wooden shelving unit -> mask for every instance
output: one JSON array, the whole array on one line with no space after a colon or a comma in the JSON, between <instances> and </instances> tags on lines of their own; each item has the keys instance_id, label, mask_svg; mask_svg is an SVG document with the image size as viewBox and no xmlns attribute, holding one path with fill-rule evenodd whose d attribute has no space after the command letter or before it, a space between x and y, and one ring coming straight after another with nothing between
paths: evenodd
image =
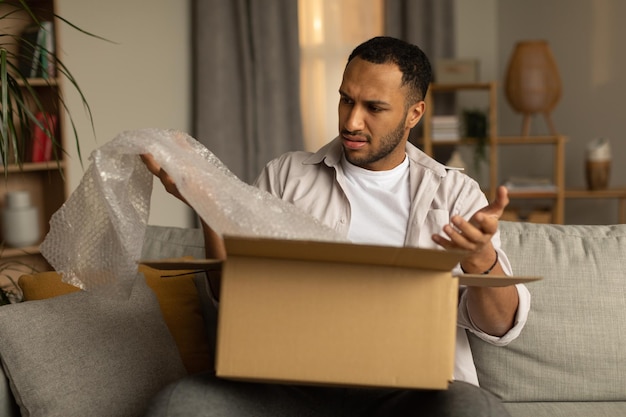
<instances>
[{"instance_id":1,"label":"wooden shelving unit","mask_svg":"<svg viewBox=\"0 0 626 417\"><path fill-rule=\"evenodd\" d=\"M626 223L626 188L615 188L603 190L591 190L579 188L580 189L566 189L564 192L565 199L583 199L587 200L594 199L614 199L618 200L618 222L622 224Z\"/></svg>"},{"instance_id":2,"label":"wooden shelving unit","mask_svg":"<svg viewBox=\"0 0 626 417\"><path fill-rule=\"evenodd\" d=\"M22 164L10 164L6 170L0 166L0 210L4 209L5 195L11 191L23 190L28 191L32 204L38 208L38 220L40 233L39 242L31 246L18 248L2 247L0 254L0 264L4 265L13 264L10 271L4 270L0 277L0 286L6 283L6 275L10 273L14 278L20 275L19 271L10 272L15 267L19 270L19 265L24 266L23 270L29 271L32 266L38 270L50 268L39 252L39 245L48 231L50 218L62 205L66 201L68 194L65 171L67 166L66 153L59 152L60 161L40 162L26 162ZM62 147L65 148L62 111L63 105L58 98L62 90L62 83L60 78L31 78L28 83L38 94L44 107L48 113L57 115L58 120L57 135ZM32 0L27 3L41 20L54 20L55 8L55 0ZM21 14L12 19L10 24L5 22L0 29L5 33L11 33L17 37L32 21L28 20L28 14ZM54 50L59 51L60 46L55 32L54 37ZM2 4L0 8L0 13L6 13L8 5ZM0 223L0 236L4 235ZM17 83L23 85L23 81Z\"/></svg>"},{"instance_id":3,"label":"wooden shelving unit","mask_svg":"<svg viewBox=\"0 0 626 417\"><path fill-rule=\"evenodd\" d=\"M485 91L488 104L488 130L487 137L489 168L489 188L486 193L490 199L494 199L496 188L501 182L499 175L499 148L503 146L530 145L551 146L555 147L552 179L555 186L555 191L510 191L509 196L512 200L517 199L548 199L553 201L552 210L552 222L559 224L564 222L565 181L564 177L565 155L565 144L568 139L564 136L544 136L510 137L498 136L497 117L497 85L495 81L486 83L454 84L432 84L425 100L426 106L423 122L423 149L426 154L433 155L433 147L441 145L451 145L472 146L476 144L476 138L463 138L459 141L432 141L432 124L434 97L441 92L478 91Z\"/></svg>"},{"instance_id":4,"label":"wooden shelving unit","mask_svg":"<svg viewBox=\"0 0 626 417\"><path fill-rule=\"evenodd\" d=\"M509 197L512 199L523 199L527 200L538 199L550 199L553 201L552 214L552 222L556 224L564 224L565 188L565 144L568 138L560 135L558 136L538 136L516 137L497 137L494 142L496 155L490 159L490 197L492 200L495 196L495 190L499 183L497 172L499 160L497 153L498 146L533 145L550 146L554 146L553 170L552 177L555 187L555 191L523 191L509 190Z\"/></svg>"},{"instance_id":5,"label":"wooden shelving unit","mask_svg":"<svg viewBox=\"0 0 626 417\"><path fill-rule=\"evenodd\" d=\"M496 82L489 82L487 83L440 84L435 83L430 85L428 94L425 99L426 106L423 121L423 151L429 155L433 155L433 146L446 145L455 145L459 144L468 145L472 145L476 143L476 138L463 138L459 141L439 141L433 142L432 137L432 122L434 103L434 96L438 93L465 91L482 91L488 94L489 107L488 118L488 124L489 128L488 135L488 141L491 146L497 135L497 108L495 105L497 99ZM494 155L490 155L490 158Z\"/></svg>"},{"instance_id":6,"label":"wooden shelving unit","mask_svg":"<svg viewBox=\"0 0 626 417\"><path fill-rule=\"evenodd\" d=\"M469 146L475 146L478 141L474 138L461 138L460 140L432 141L432 121L435 96L439 93L448 92L471 91L484 91L487 97L489 126L487 142L489 149L488 155L489 163L489 189L485 192L491 200L495 197L495 191L501 180L498 173L499 163L499 147L522 145L553 146L554 150L552 177L555 187L555 191L520 191L510 190L509 195L512 200L553 200L552 211L552 223L564 224L564 210L566 199L616 199L619 203L618 223L626 223L626 188L616 188L604 190L566 189L565 184L565 145L568 138L562 135L550 136L523 136L516 137L498 136L497 119L497 86L495 82L486 83L444 84L431 84L426 99L426 108L423 120L423 133L422 144L424 152L432 156L434 147L446 145Z\"/></svg>"}]
</instances>

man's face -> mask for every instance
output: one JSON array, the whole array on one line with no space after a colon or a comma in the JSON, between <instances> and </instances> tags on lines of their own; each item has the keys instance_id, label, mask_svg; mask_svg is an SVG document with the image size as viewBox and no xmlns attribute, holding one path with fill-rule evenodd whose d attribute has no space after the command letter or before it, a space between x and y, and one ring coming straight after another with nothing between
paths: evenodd
<instances>
[{"instance_id":1,"label":"man's face","mask_svg":"<svg viewBox=\"0 0 626 417\"><path fill-rule=\"evenodd\" d=\"M347 65L340 88L339 117L339 131L347 160L353 164L371 170L389 170L400 164L405 158L405 146L410 129L417 124L423 113L424 107L423 101L408 107L406 105L406 95L409 88L401 85L402 73L395 64L374 64L356 57Z\"/></svg>"}]
</instances>

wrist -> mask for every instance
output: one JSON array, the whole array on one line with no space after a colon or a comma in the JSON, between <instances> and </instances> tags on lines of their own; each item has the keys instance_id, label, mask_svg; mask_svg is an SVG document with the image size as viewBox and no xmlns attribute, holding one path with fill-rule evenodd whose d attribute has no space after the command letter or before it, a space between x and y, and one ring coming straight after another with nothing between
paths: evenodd
<instances>
[{"instance_id":1,"label":"wrist","mask_svg":"<svg viewBox=\"0 0 626 417\"><path fill-rule=\"evenodd\" d=\"M466 274L473 274L488 275L495 268L499 261L498 252L494 249L493 251L495 259L489 265L486 269L483 266L482 270L478 265L474 265L470 266L467 264L465 268L462 263L460 265L462 272Z\"/></svg>"}]
</instances>

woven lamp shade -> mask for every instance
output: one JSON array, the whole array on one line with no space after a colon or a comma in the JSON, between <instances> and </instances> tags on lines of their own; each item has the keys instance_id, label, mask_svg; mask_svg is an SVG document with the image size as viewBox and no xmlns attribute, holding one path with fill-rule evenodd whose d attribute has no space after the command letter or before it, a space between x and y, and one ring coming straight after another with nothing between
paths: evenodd
<instances>
[{"instance_id":1,"label":"woven lamp shade","mask_svg":"<svg viewBox=\"0 0 626 417\"><path fill-rule=\"evenodd\" d=\"M560 100L562 86L558 67L548 43L542 40L522 41L516 44L509 62L505 82L505 94L509 103L514 110L524 116L522 131L523 136L528 135L530 128L530 117L537 113L543 114L553 135L557 135L553 125L550 114Z\"/></svg>"}]
</instances>

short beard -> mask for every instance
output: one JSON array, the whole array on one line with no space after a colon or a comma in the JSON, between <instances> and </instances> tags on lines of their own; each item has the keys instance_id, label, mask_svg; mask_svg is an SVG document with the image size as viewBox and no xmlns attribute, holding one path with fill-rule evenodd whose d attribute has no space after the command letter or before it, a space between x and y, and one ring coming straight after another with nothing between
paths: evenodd
<instances>
[{"instance_id":1,"label":"short beard","mask_svg":"<svg viewBox=\"0 0 626 417\"><path fill-rule=\"evenodd\" d=\"M371 154L360 156L346 152L346 159L354 165L361 167L365 167L377 162L386 157L399 146L403 139L405 128L405 122L408 112L405 113L401 121L396 128L385 136L381 138L380 144L380 148ZM365 135L366 139L371 143L371 135Z\"/></svg>"}]
</instances>

